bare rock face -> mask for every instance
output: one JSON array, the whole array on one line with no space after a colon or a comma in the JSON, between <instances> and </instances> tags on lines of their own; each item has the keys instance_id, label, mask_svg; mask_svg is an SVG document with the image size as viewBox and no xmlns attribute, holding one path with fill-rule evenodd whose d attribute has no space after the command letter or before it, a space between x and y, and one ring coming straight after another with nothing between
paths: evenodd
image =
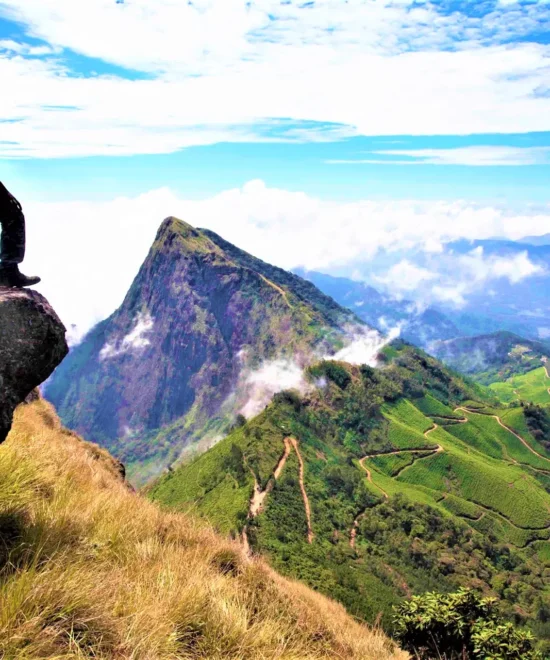
<instances>
[{"instance_id":1,"label":"bare rock face","mask_svg":"<svg viewBox=\"0 0 550 660\"><path fill-rule=\"evenodd\" d=\"M11 427L13 413L16 407L25 400L34 389L49 377L69 351L65 338L65 328L50 305L44 297L32 290L11 289L0 287L0 443L4 441Z\"/></svg>"}]
</instances>

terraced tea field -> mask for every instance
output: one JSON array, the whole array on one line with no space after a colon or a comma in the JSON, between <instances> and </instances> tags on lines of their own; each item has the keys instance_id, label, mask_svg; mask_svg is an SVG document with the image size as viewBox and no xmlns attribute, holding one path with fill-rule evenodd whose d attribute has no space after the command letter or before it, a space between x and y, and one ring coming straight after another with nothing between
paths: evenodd
<instances>
[{"instance_id":1,"label":"terraced tea field","mask_svg":"<svg viewBox=\"0 0 550 660\"><path fill-rule=\"evenodd\" d=\"M544 405L550 405L550 378L548 374L550 367L546 365L522 375L513 377L503 382L492 383L490 387L498 398L504 403L509 403L519 400Z\"/></svg>"},{"instance_id":2,"label":"terraced tea field","mask_svg":"<svg viewBox=\"0 0 550 660\"><path fill-rule=\"evenodd\" d=\"M391 497L400 493L423 504L428 504L462 519L474 529L520 547L542 540L550 539L550 496L541 483L541 476L550 478L550 454L530 435L521 409L496 410L477 404L451 410L428 396L413 403L401 400L397 406L386 406L384 413L388 421L388 437L393 449L364 457L360 463L368 475L369 488Z\"/></svg>"}]
</instances>

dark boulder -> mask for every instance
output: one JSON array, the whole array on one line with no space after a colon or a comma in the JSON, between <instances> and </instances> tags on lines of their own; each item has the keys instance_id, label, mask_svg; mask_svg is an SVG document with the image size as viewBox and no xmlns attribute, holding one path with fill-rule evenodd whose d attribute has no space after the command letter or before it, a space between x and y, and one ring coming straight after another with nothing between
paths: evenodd
<instances>
[{"instance_id":1,"label":"dark boulder","mask_svg":"<svg viewBox=\"0 0 550 660\"><path fill-rule=\"evenodd\" d=\"M52 308L45 298L36 292L31 290L0 288L0 443L4 441L11 427L13 413L16 407L25 400L32 391L49 377L68 352L68 348L65 338L65 328Z\"/></svg>"}]
</instances>

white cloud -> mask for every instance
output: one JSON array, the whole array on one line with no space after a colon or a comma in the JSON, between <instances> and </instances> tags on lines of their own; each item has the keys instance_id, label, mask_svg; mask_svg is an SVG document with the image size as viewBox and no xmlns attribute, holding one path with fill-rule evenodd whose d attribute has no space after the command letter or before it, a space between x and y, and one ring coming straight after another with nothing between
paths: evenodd
<instances>
[{"instance_id":1,"label":"white cloud","mask_svg":"<svg viewBox=\"0 0 550 660\"><path fill-rule=\"evenodd\" d=\"M223 65L227 69L242 66L243 59L269 61L286 52L282 47L311 46L319 50L330 47L346 56L347 52L380 52L390 55L415 50L462 48L498 44L540 29L539 21L548 17L545 3L529 3L529 7L496 7L481 19L458 10L445 14L437 4L426 1L421 7L411 0L380 0L373 2L357 0L343 4L340 0L317 0L312 3L272 0L198 0L192 3L173 0L131 0L121 5L109 0L89 0L80 7L70 0L2 0L2 10L6 15L25 24L32 35L59 46L122 66L155 73L181 71L196 73L210 72Z\"/></svg>"},{"instance_id":2,"label":"white cloud","mask_svg":"<svg viewBox=\"0 0 550 660\"><path fill-rule=\"evenodd\" d=\"M135 327L125 336L119 341L111 339L104 345L99 354L100 360L109 359L123 354L140 350L150 345L150 341L147 336L152 330L154 326L154 320L148 312L138 313L135 322Z\"/></svg>"},{"instance_id":3,"label":"white cloud","mask_svg":"<svg viewBox=\"0 0 550 660\"><path fill-rule=\"evenodd\" d=\"M275 394L284 390L296 390L303 395L315 387L321 388L326 386L326 380L320 379L313 385L304 377L304 365L292 359L280 358L265 362L252 371L245 367L240 376L240 382L230 400L236 399L241 402L239 412L248 419L257 415L269 404ZM377 356L381 349L400 335L400 327L392 328L385 337L375 330L360 326L346 328L346 346L334 354L309 356L309 360L337 360L359 365L366 364L373 367L377 366Z\"/></svg>"},{"instance_id":4,"label":"white cloud","mask_svg":"<svg viewBox=\"0 0 550 660\"><path fill-rule=\"evenodd\" d=\"M252 254L287 269L302 266L307 269L334 272L345 267L350 273L358 263L364 264L381 249L423 248L427 239L444 243L458 238L479 239L501 236L512 238L547 233L550 222L550 208L530 209L520 212L462 202L376 201L339 202L321 200L302 193L266 187L261 181L253 181L238 189L228 190L205 200L182 200L166 188L151 191L134 198L119 198L106 202L27 203L25 208L28 224L28 258L24 265L27 272L34 271L44 278L39 288L49 299L67 325L75 323L81 332L109 314L120 304L147 253L162 219L173 214L195 226L210 228ZM490 266L491 273L522 273L531 266L521 260L510 267L499 264ZM426 278L425 284L432 286L434 281ZM481 259L473 257L474 266Z\"/></svg>"},{"instance_id":5,"label":"white cloud","mask_svg":"<svg viewBox=\"0 0 550 660\"><path fill-rule=\"evenodd\" d=\"M248 419L257 415L267 406L276 393L284 390L293 389L305 394L311 386L304 378L303 368L293 361L284 359L279 359L266 362L257 369L251 372L245 372L242 383L239 388L239 393L238 397L246 399L239 412Z\"/></svg>"},{"instance_id":6,"label":"white cloud","mask_svg":"<svg viewBox=\"0 0 550 660\"><path fill-rule=\"evenodd\" d=\"M463 307L466 303L467 284L462 283L455 284L449 284L445 286L439 285L434 286L430 291L428 295L423 297L428 300L431 299L443 303L449 303L454 305L457 307Z\"/></svg>"},{"instance_id":7,"label":"white cloud","mask_svg":"<svg viewBox=\"0 0 550 660\"><path fill-rule=\"evenodd\" d=\"M503 278L507 279L510 283L515 284L528 277L536 275L542 274L544 269L540 266L531 262L526 251L510 257L500 256L495 256L485 257L483 248L479 246L466 255L462 256L459 260L461 264L468 270L470 275L476 283L483 283L490 280Z\"/></svg>"},{"instance_id":8,"label":"white cloud","mask_svg":"<svg viewBox=\"0 0 550 660\"><path fill-rule=\"evenodd\" d=\"M539 327L538 330L539 338L544 340L546 339L550 339L550 327Z\"/></svg>"},{"instance_id":9,"label":"white cloud","mask_svg":"<svg viewBox=\"0 0 550 660\"><path fill-rule=\"evenodd\" d=\"M386 285L392 292L397 292L414 291L423 283L435 279L438 275L426 269L415 265L408 260L404 259L390 268L383 276L375 276L375 279L379 282Z\"/></svg>"},{"instance_id":10,"label":"white cloud","mask_svg":"<svg viewBox=\"0 0 550 660\"><path fill-rule=\"evenodd\" d=\"M85 4L67 0L2 0L0 13L21 22L31 36L41 38L56 52L68 48L92 58L148 73L150 80L129 80L110 75L86 77L68 70L69 57L30 58L30 47L5 42L0 72L4 87L18 91L0 98L0 117L9 121L0 125L0 155L13 158L172 152L187 146L224 141L263 140L279 119L335 123L333 133L371 135L501 133L550 130L550 98L547 94L550 66L550 46L516 39L538 29L548 10L540 5L502 7L479 20L456 11L445 16L429 1L420 7L409 1L319 0L307 8L274 0L247 3L236 0L203 0L192 4L175 0L134 0L120 5L111 0L88 0ZM294 140L327 139L326 130L293 127L282 137ZM482 155L469 151L453 156L479 161ZM501 151L499 159L526 158L525 153L505 156ZM427 158L451 158L438 152Z\"/></svg>"},{"instance_id":11,"label":"white cloud","mask_svg":"<svg viewBox=\"0 0 550 660\"><path fill-rule=\"evenodd\" d=\"M500 255L486 255L480 246L465 254L454 254L450 251L430 258L431 270L413 264L407 260L403 260L388 270L384 275L375 277L377 281L386 286L390 294L397 295L407 292L426 305L435 302L450 304L461 308L466 304L468 296L484 288L489 295L495 296L495 292L486 290L487 284L496 280L505 279L514 285L527 278L544 273L544 268L530 260L526 251L508 256Z\"/></svg>"},{"instance_id":12,"label":"white cloud","mask_svg":"<svg viewBox=\"0 0 550 660\"><path fill-rule=\"evenodd\" d=\"M358 327L354 329L349 330L348 344L334 355L330 356L325 356L325 359L331 359L359 365L366 364L373 367L377 366L377 357L382 348L401 335L401 326L397 326L389 330L388 334L385 337L375 330Z\"/></svg>"},{"instance_id":13,"label":"white cloud","mask_svg":"<svg viewBox=\"0 0 550 660\"><path fill-rule=\"evenodd\" d=\"M372 164L399 165L453 165L476 166L516 166L542 164L550 164L550 147L521 147L499 146L473 146L445 149L409 149L375 150L373 154L386 156L386 159L330 160L326 162L334 164ZM398 156L406 156L407 160L394 158Z\"/></svg>"}]
</instances>

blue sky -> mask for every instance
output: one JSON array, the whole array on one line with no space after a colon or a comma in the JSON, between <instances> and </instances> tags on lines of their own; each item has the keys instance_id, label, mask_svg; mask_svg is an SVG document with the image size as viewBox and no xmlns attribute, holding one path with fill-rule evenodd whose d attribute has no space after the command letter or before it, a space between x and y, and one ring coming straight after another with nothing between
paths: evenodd
<instances>
[{"instance_id":1,"label":"blue sky","mask_svg":"<svg viewBox=\"0 0 550 660\"><path fill-rule=\"evenodd\" d=\"M34 199L87 197L95 200L118 194L133 195L166 184L184 196L200 197L259 178L271 185L339 199L386 198L463 198L548 203L550 151L550 3L543 1L426 2L365 0L276 1L250 2L211 0L188 2L133 0L93 0L81 8L66 0L10 0L0 2L0 53L5 80L13 82L12 91L0 105L0 175ZM264 103L257 97L271 86ZM174 107L158 111L163 102Z\"/></svg>"},{"instance_id":2,"label":"blue sky","mask_svg":"<svg viewBox=\"0 0 550 660\"><path fill-rule=\"evenodd\" d=\"M60 300L64 274L43 257L44 247L74 253L74 267L89 273L107 227L114 242L119 285L113 293L106 292L107 282L91 281L88 295L97 297L97 309L83 324L110 311L128 285L163 214L183 212L191 223L212 227L262 257L289 268L300 265L342 271L346 265L401 243L435 245L458 239L550 231L550 1L493 0L466 2L402 0L191 0L86 0L0 0L0 75L5 91L0 99L0 177L21 199L40 248L29 246L29 264L50 276L45 291ZM88 236L89 263L72 234L70 248L59 245L65 227ZM115 240L127 240L126 213L136 218L134 237L123 258ZM295 233L304 232L300 251L287 248ZM74 291L59 303L72 310Z\"/></svg>"},{"instance_id":3,"label":"blue sky","mask_svg":"<svg viewBox=\"0 0 550 660\"><path fill-rule=\"evenodd\" d=\"M524 149L525 145L550 146L550 133L518 135L488 135L461 137L424 137L396 136L392 139L359 137L328 143L257 143L237 144L225 143L203 147L191 147L171 154L43 159L14 159L0 161L0 176L6 181L11 180L24 196L42 200L77 199L108 199L121 194L132 196L153 188L168 186L183 197L194 199L205 197L258 178L275 187L304 192L325 199L470 199L516 206L528 203L546 205L550 200L550 166L545 164L476 166L460 165L423 164L421 158L411 165L403 164L403 157L377 154L380 150L405 149L414 150L463 148L492 145ZM361 162L369 159L380 161L375 163ZM399 160L399 164L391 164L391 160Z\"/></svg>"}]
</instances>

